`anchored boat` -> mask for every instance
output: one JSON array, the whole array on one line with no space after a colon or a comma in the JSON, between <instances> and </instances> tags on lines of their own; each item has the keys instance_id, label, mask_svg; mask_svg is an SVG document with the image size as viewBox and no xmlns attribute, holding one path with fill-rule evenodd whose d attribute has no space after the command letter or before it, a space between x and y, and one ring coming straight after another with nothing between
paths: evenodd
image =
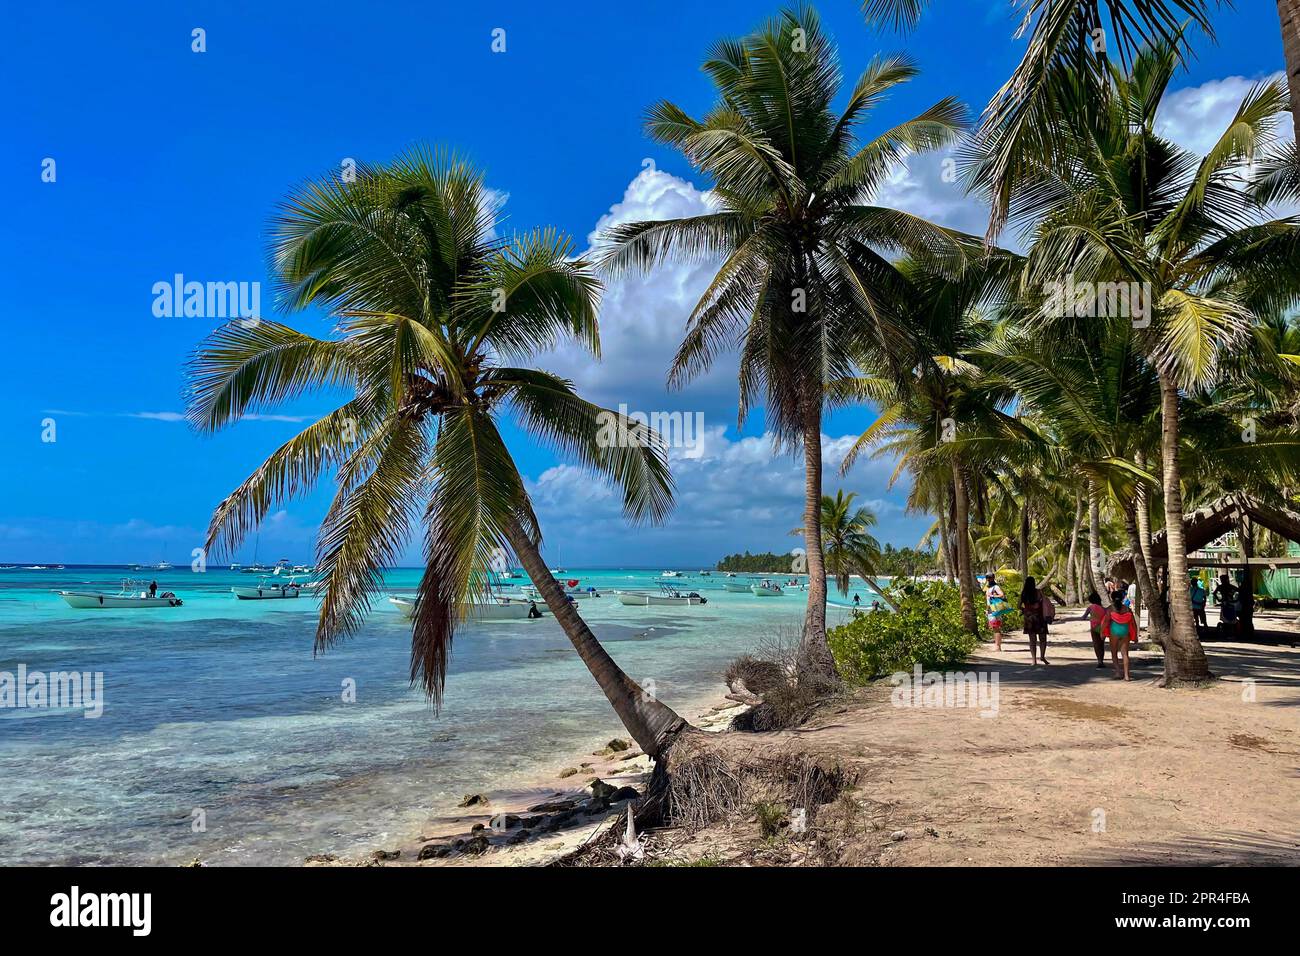
<instances>
[{"instance_id":1,"label":"anchored boat","mask_svg":"<svg viewBox=\"0 0 1300 956\"><path fill-rule=\"evenodd\" d=\"M641 592L618 592L619 603L630 606L686 606L706 604L708 599L693 591L685 594L671 587L661 584L659 593Z\"/></svg>"},{"instance_id":2,"label":"anchored boat","mask_svg":"<svg viewBox=\"0 0 1300 956\"><path fill-rule=\"evenodd\" d=\"M475 621L527 620L532 616L530 612L530 603L512 599L498 599L493 601L463 605L466 616ZM389 602L394 605L404 617L412 618L415 610L415 602L407 598L390 597Z\"/></svg>"},{"instance_id":3,"label":"anchored boat","mask_svg":"<svg viewBox=\"0 0 1300 956\"><path fill-rule=\"evenodd\" d=\"M249 586L235 586L230 589L239 600L291 599L299 597L301 589L299 584L292 578L280 581L273 581L269 578L263 577L255 587Z\"/></svg>"},{"instance_id":4,"label":"anchored boat","mask_svg":"<svg viewBox=\"0 0 1300 956\"><path fill-rule=\"evenodd\" d=\"M151 597L147 587L143 582L124 579L120 590L116 593L82 590L62 590L56 591L70 607L84 609L174 607L178 607L183 604L182 600L170 591Z\"/></svg>"},{"instance_id":5,"label":"anchored boat","mask_svg":"<svg viewBox=\"0 0 1300 956\"><path fill-rule=\"evenodd\" d=\"M780 596L784 593L781 587L767 580L752 585L750 589L755 596L762 597L771 597Z\"/></svg>"}]
</instances>

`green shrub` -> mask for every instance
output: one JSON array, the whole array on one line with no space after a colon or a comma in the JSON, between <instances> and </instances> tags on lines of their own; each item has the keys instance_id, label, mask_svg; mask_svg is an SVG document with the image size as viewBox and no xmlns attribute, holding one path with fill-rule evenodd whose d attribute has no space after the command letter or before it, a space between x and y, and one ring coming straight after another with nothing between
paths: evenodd
<instances>
[{"instance_id":1,"label":"green shrub","mask_svg":"<svg viewBox=\"0 0 1300 956\"><path fill-rule=\"evenodd\" d=\"M967 633L962 627L960 597L958 587L942 582L900 582L889 589L898 607L896 612L879 611L863 615L829 633L829 642L840 675L847 683L860 685L895 672L911 670L916 663L927 669L942 669L960 664L976 649L979 637ZM977 621L982 637L988 633L982 601L976 602Z\"/></svg>"}]
</instances>

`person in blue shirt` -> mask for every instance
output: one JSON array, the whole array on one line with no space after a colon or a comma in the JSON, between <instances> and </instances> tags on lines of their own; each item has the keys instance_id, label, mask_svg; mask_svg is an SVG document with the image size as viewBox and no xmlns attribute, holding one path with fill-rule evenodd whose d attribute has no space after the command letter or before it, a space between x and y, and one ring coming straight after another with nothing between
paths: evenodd
<instances>
[{"instance_id":1,"label":"person in blue shirt","mask_svg":"<svg viewBox=\"0 0 1300 956\"><path fill-rule=\"evenodd\" d=\"M1193 613L1194 621L1199 631L1208 631L1208 623L1206 615L1206 607L1208 599L1208 594L1199 577L1193 577L1190 583L1190 597Z\"/></svg>"}]
</instances>

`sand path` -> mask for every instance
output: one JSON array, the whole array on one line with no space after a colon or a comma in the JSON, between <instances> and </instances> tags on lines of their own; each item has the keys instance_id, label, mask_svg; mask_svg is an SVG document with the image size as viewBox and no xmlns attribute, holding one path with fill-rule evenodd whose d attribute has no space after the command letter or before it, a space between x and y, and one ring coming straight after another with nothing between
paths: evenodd
<instances>
[{"instance_id":1,"label":"sand path","mask_svg":"<svg viewBox=\"0 0 1300 956\"><path fill-rule=\"evenodd\" d=\"M874 826L845 861L888 865L1205 864L1300 864L1300 651L1296 647L1207 643L1212 669L1223 679L1206 689L1169 692L1153 686L1161 668L1155 654L1138 653L1131 684L1115 680L1108 669L1098 671L1085 621L1054 626L1048 668L1030 669L1026 638L1015 634L997 655L988 644L968 666L999 676L997 716L983 717L971 709L910 709L893 706L886 685L868 689L846 708L793 735L803 747L850 755L864 773L857 796L867 803ZM904 829L907 839L891 838Z\"/></svg>"}]
</instances>

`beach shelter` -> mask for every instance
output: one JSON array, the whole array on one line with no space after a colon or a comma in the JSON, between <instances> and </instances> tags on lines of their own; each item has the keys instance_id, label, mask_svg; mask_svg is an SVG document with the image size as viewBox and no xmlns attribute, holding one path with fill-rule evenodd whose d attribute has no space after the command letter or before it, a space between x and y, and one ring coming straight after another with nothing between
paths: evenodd
<instances>
[{"instance_id":1,"label":"beach shelter","mask_svg":"<svg viewBox=\"0 0 1300 956\"><path fill-rule=\"evenodd\" d=\"M1282 506L1268 503L1244 493L1232 493L1184 516L1183 523L1189 569L1216 569L1216 573L1235 572L1241 574L1242 602L1241 625L1245 635L1253 635L1253 596L1256 590L1257 575L1261 575L1266 594L1281 598L1300 596L1300 514ZM1257 557L1253 553L1249 531L1255 525L1262 526L1290 542L1287 557ZM1110 574L1131 581L1137 579L1132 549L1124 549L1111 555L1108 564ZM1166 534L1161 531L1152 536L1150 567L1152 575L1168 564ZM1213 547L1213 543L1231 533L1237 533L1238 548L1230 550ZM1285 588L1294 590L1289 593L1274 593L1274 587L1280 592Z\"/></svg>"}]
</instances>

